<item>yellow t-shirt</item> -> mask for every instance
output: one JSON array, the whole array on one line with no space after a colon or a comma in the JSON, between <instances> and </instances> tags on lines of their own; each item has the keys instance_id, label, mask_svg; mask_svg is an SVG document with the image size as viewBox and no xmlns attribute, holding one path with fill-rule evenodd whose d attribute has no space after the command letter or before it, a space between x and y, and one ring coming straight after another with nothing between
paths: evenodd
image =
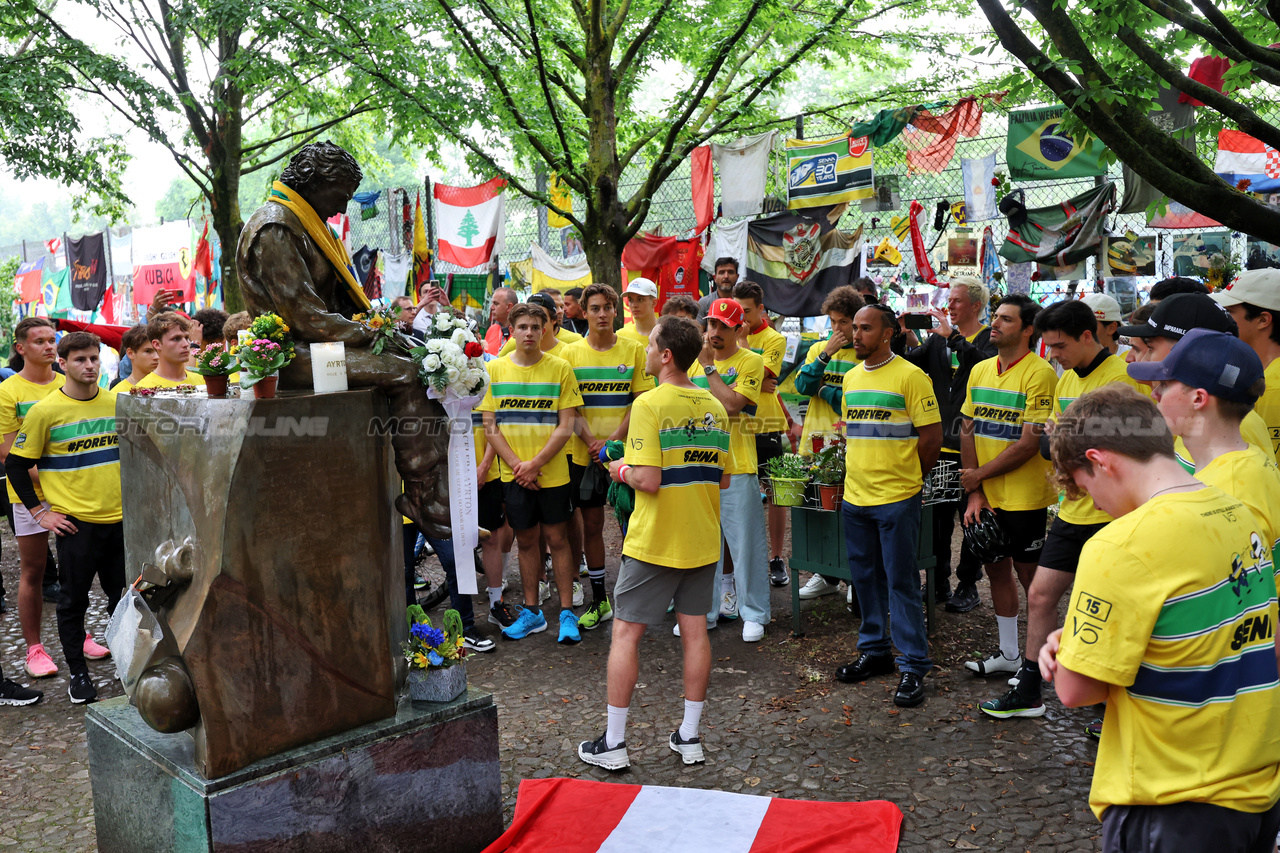
<instances>
[{"instance_id":1,"label":"yellow t-shirt","mask_svg":"<svg viewBox=\"0 0 1280 853\"><path fill-rule=\"evenodd\" d=\"M973 420L975 446L979 465L984 465L1021 438L1024 424L1045 424L1052 412L1057 376L1048 362L1034 353L1029 353L1003 372L999 371L998 356L977 363L971 374L961 414ZM1042 509L1056 502L1056 491L1047 478L1052 466L1037 453L1016 470L983 481L982 490L991 506L1011 511Z\"/></svg>"},{"instance_id":2,"label":"yellow t-shirt","mask_svg":"<svg viewBox=\"0 0 1280 853\"><path fill-rule=\"evenodd\" d=\"M738 413L729 417L731 436L731 459L726 467L731 475L757 473L757 459L753 419L756 414L764 371L764 363L761 357L748 349L740 346L736 353L728 359L715 361L714 366L724 382L733 390L747 398L748 404ZM709 378L706 374L701 363L695 360L688 373L695 386L709 391Z\"/></svg>"},{"instance_id":3,"label":"yellow t-shirt","mask_svg":"<svg viewBox=\"0 0 1280 853\"><path fill-rule=\"evenodd\" d=\"M563 351L567 344L557 337L556 342L550 350L543 350L544 354L548 354L563 358ZM508 339L499 352L499 357L503 357L507 356L516 349L516 342L514 337Z\"/></svg>"},{"instance_id":4,"label":"yellow t-shirt","mask_svg":"<svg viewBox=\"0 0 1280 853\"><path fill-rule=\"evenodd\" d=\"M767 375L771 374L775 379L781 375L787 344L786 337L767 324L758 332L747 334L748 348L762 357ZM776 389L770 393L762 393L757 408L756 429L758 433L786 432L787 424Z\"/></svg>"},{"instance_id":5,"label":"yellow t-shirt","mask_svg":"<svg viewBox=\"0 0 1280 853\"><path fill-rule=\"evenodd\" d=\"M1217 457L1196 472L1196 478L1219 489L1243 502L1254 514L1262 529L1264 540L1271 552L1273 563L1280 558L1280 472L1270 454L1259 448L1250 445L1246 450L1228 452Z\"/></svg>"},{"instance_id":6,"label":"yellow t-shirt","mask_svg":"<svg viewBox=\"0 0 1280 853\"><path fill-rule=\"evenodd\" d=\"M649 390L654 384L644 369L645 356L642 348L634 341L618 338L610 349L604 352L596 351L586 339L565 347L563 357L573 369L582 398L580 413L585 417L592 432L598 439L607 439L622 424L632 403L633 395ZM575 434L569 441L570 455L574 464L585 467L592 461L586 443Z\"/></svg>"},{"instance_id":7,"label":"yellow t-shirt","mask_svg":"<svg viewBox=\"0 0 1280 853\"><path fill-rule=\"evenodd\" d=\"M518 365L509 358L499 358L486 363L491 378L485 397L477 407L478 412L490 411L495 413L496 424L504 438L518 457L524 461L532 459L546 446L558 424L560 410L581 407L582 399L573 372L566 360L544 352L536 364L526 367ZM539 485L548 488L567 484L569 480L567 449L562 448L541 470ZM499 461L500 475L503 482L514 482L514 473L505 461Z\"/></svg>"},{"instance_id":8,"label":"yellow t-shirt","mask_svg":"<svg viewBox=\"0 0 1280 853\"><path fill-rule=\"evenodd\" d=\"M65 379L64 375L55 372L53 381L42 385L31 382L19 375L12 376L0 383L0 437L12 433L16 435L20 430L25 416L32 406L63 386ZM7 486L8 497L11 504L20 502L11 484ZM45 497L41 486L37 482L36 487L37 494L43 501Z\"/></svg>"},{"instance_id":9,"label":"yellow t-shirt","mask_svg":"<svg viewBox=\"0 0 1280 853\"><path fill-rule=\"evenodd\" d=\"M87 401L75 400L63 393L52 394L31 407L14 442L11 452L18 456L36 461L45 495L53 510L86 522L108 524L122 521L119 440L115 427L116 392L99 388L95 398Z\"/></svg>"},{"instance_id":10,"label":"yellow t-shirt","mask_svg":"<svg viewBox=\"0 0 1280 853\"><path fill-rule=\"evenodd\" d=\"M886 364L870 371L862 363L844 374L842 416L845 426L847 460L844 499L855 506L877 506L904 500L920 492L924 482L917 451L919 427L940 423L940 414L931 381L923 371L903 358L895 357Z\"/></svg>"},{"instance_id":11,"label":"yellow t-shirt","mask_svg":"<svg viewBox=\"0 0 1280 853\"><path fill-rule=\"evenodd\" d=\"M475 449L475 456L477 468L482 461L487 448L487 440L485 436L483 421L483 415L481 411L477 410L471 413L471 417L473 432L473 442ZM489 468L485 480L486 484L500 478L499 457L495 454L494 459Z\"/></svg>"},{"instance_id":12,"label":"yellow t-shirt","mask_svg":"<svg viewBox=\"0 0 1280 853\"><path fill-rule=\"evenodd\" d=\"M1266 423L1255 409L1246 414L1241 423L1240 428L1242 438L1250 445L1266 451L1271 451L1272 444ZM1174 443L1175 454L1178 462L1188 473L1195 473L1195 464L1180 436L1175 436Z\"/></svg>"},{"instance_id":13,"label":"yellow t-shirt","mask_svg":"<svg viewBox=\"0 0 1280 853\"><path fill-rule=\"evenodd\" d=\"M583 336L568 328L562 326L560 330L556 335L557 340L566 345L578 342L583 339Z\"/></svg>"},{"instance_id":14,"label":"yellow t-shirt","mask_svg":"<svg viewBox=\"0 0 1280 853\"><path fill-rule=\"evenodd\" d=\"M1145 388L1128 376L1124 360L1114 356L1109 356L1083 379L1074 369L1064 371L1057 383L1053 408L1054 417L1060 416L1073 401L1084 394L1114 383L1123 383L1141 391ZM1112 521L1111 516L1096 507L1091 497L1086 495L1076 500L1063 500L1058 516L1065 522L1081 525L1103 524Z\"/></svg>"},{"instance_id":15,"label":"yellow t-shirt","mask_svg":"<svg viewBox=\"0 0 1280 853\"><path fill-rule=\"evenodd\" d=\"M641 333L637 330L634 324L628 323L621 328L617 332L618 337L634 341L639 344L643 350L647 345L649 340L649 336Z\"/></svg>"},{"instance_id":16,"label":"yellow t-shirt","mask_svg":"<svg viewBox=\"0 0 1280 853\"><path fill-rule=\"evenodd\" d=\"M814 432L831 432L840 418L840 414L816 393L810 399L803 424L800 442L800 452L805 455L813 454L811 436ZM860 363L852 346L847 346L837 351L823 371L823 386L842 389L844 376L849 370ZM806 355L805 364L813 363L823 350L826 340L814 342Z\"/></svg>"},{"instance_id":17,"label":"yellow t-shirt","mask_svg":"<svg viewBox=\"0 0 1280 853\"><path fill-rule=\"evenodd\" d=\"M198 388L204 387L204 376L192 372L188 370L183 380L179 381L174 381L163 378L154 370L136 384L136 388L174 388L186 384L193 385Z\"/></svg>"},{"instance_id":18,"label":"yellow t-shirt","mask_svg":"<svg viewBox=\"0 0 1280 853\"><path fill-rule=\"evenodd\" d=\"M1265 368L1266 392L1256 402L1254 411L1261 417L1267 429L1275 459L1280 462L1280 358L1272 360Z\"/></svg>"},{"instance_id":19,"label":"yellow t-shirt","mask_svg":"<svg viewBox=\"0 0 1280 853\"><path fill-rule=\"evenodd\" d=\"M717 562L720 554L720 478L730 458L727 410L708 390L662 385L636 399L633 404L624 457L627 464L662 467L661 485L656 495L636 490L634 510L623 545L623 555L661 566L682 569L696 568Z\"/></svg>"},{"instance_id":20,"label":"yellow t-shirt","mask_svg":"<svg viewBox=\"0 0 1280 853\"><path fill-rule=\"evenodd\" d=\"M1196 491L1161 494L1102 529L1083 547L1057 660L1072 671L1110 684L1089 803L1099 819L1108 806L1198 801L1252 813L1268 809L1280 796L1280 688L1275 657L1276 591L1270 559L1255 552L1256 519L1240 501L1211 486Z\"/></svg>"}]
</instances>

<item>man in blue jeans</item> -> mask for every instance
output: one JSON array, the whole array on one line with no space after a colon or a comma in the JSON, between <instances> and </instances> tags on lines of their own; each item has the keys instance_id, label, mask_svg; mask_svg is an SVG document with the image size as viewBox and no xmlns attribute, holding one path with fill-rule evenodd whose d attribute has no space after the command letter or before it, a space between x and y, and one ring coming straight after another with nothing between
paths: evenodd
<instances>
[{"instance_id":1,"label":"man in blue jeans","mask_svg":"<svg viewBox=\"0 0 1280 853\"><path fill-rule=\"evenodd\" d=\"M844 375L842 407L849 463L846 473L843 513L852 586L863 614L858 642L859 658L836 669L837 680L853 683L895 670L891 642L901 652L896 662L902 676L893 700L897 706L912 707L924 702L923 676L932 668L923 616L919 572L916 557L920 523L923 474L931 469L940 452L943 434L937 401L930 380L922 370L895 354L890 343L901 334L896 316L888 307L874 303L858 311L854 318L853 345L860 363Z\"/></svg>"}]
</instances>

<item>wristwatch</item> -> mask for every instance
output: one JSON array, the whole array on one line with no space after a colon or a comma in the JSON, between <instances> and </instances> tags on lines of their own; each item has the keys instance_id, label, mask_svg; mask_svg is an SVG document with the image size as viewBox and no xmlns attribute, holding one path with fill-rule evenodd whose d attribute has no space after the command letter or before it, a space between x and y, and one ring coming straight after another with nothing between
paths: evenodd
<instances>
[{"instance_id":1,"label":"wristwatch","mask_svg":"<svg viewBox=\"0 0 1280 853\"><path fill-rule=\"evenodd\" d=\"M714 364L704 365L703 367L704 371L704 375L709 376L713 374L717 373L716 368Z\"/></svg>"},{"instance_id":2,"label":"wristwatch","mask_svg":"<svg viewBox=\"0 0 1280 853\"><path fill-rule=\"evenodd\" d=\"M828 354L824 351L819 353L816 360L820 363L824 365L828 364L831 360L832 356Z\"/></svg>"}]
</instances>

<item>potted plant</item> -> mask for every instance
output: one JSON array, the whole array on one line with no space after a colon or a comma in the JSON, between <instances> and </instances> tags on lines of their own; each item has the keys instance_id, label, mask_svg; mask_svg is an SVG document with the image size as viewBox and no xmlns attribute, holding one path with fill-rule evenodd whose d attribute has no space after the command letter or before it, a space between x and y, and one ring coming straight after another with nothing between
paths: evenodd
<instances>
[{"instance_id":1,"label":"potted plant","mask_svg":"<svg viewBox=\"0 0 1280 853\"><path fill-rule=\"evenodd\" d=\"M451 702L466 690L467 682L464 660L467 652L463 644L463 628L459 612L452 609L445 611L441 628L434 627L422 607L414 603L406 609L411 634L402 648L409 666L408 682L412 701Z\"/></svg>"},{"instance_id":2,"label":"potted plant","mask_svg":"<svg viewBox=\"0 0 1280 853\"><path fill-rule=\"evenodd\" d=\"M813 481L817 484L821 505L824 510L838 510L841 504L845 474L845 445L841 441L825 447L816 457L813 467Z\"/></svg>"},{"instance_id":3,"label":"potted plant","mask_svg":"<svg viewBox=\"0 0 1280 853\"><path fill-rule=\"evenodd\" d=\"M222 344L212 344L197 352L197 364L192 371L205 377L205 385L208 396L212 398L223 398L227 396L229 375L235 371L238 363L236 357Z\"/></svg>"},{"instance_id":4,"label":"potted plant","mask_svg":"<svg viewBox=\"0 0 1280 853\"><path fill-rule=\"evenodd\" d=\"M772 487L772 503L778 506L799 506L803 504L805 487L809 476L809 462L798 454L786 453L769 461L767 468Z\"/></svg>"},{"instance_id":5,"label":"potted plant","mask_svg":"<svg viewBox=\"0 0 1280 853\"><path fill-rule=\"evenodd\" d=\"M295 347L289 335L289 328L277 314L263 314L254 319L249 329L249 340L237 347L236 354L241 374L241 388L252 387L256 398L271 398L275 396L279 370L289 364L295 356Z\"/></svg>"}]
</instances>

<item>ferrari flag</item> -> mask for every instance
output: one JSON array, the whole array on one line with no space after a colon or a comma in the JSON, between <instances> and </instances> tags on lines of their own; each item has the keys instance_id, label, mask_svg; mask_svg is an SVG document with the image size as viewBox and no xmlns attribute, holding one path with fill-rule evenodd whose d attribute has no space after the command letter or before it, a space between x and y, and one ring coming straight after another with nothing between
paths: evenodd
<instances>
[{"instance_id":1,"label":"ferrari flag","mask_svg":"<svg viewBox=\"0 0 1280 853\"><path fill-rule=\"evenodd\" d=\"M836 287L848 284L863 274L863 243L861 229L852 234L837 230L835 225L846 206L840 205L806 209L803 213L784 212L748 222L746 277L761 284L768 309L786 316L818 316L827 293Z\"/></svg>"},{"instance_id":2,"label":"ferrari flag","mask_svg":"<svg viewBox=\"0 0 1280 853\"><path fill-rule=\"evenodd\" d=\"M1010 111L1009 119L1006 157L1011 178L1018 180L1038 180L1083 177L1105 175L1108 169L1098 163L1105 146L1098 138L1089 135L1079 142L1058 130L1066 107L1059 105L1053 107Z\"/></svg>"},{"instance_id":3,"label":"ferrari flag","mask_svg":"<svg viewBox=\"0 0 1280 853\"><path fill-rule=\"evenodd\" d=\"M867 136L854 138L847 132L838 136L812 140L786 139L788 208L793 209L827 205L874 197L874 188L871 144Z\"/></svg>"},{"instance_id":4,"label":"ferrari flag","mask_svg":"<svg viewBox=\"0 0 1280 853\"><path fill-rule=\"evenodd\" d=\"M463 267L472 268L488 264L496 252L501 252L504 247L504 205L502 191L506 184L503 178L495 178L477 187L461 188L438 184L432 188L437 208L438 259Z\"/></svg>"}]
</instances>

